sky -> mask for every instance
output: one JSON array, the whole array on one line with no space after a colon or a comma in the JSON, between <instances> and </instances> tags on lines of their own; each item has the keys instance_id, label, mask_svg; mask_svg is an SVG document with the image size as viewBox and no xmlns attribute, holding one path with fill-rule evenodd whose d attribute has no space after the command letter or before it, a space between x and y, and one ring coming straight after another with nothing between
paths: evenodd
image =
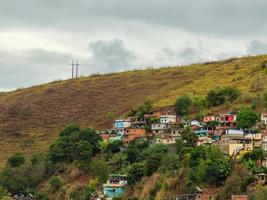
<instances>
[{"instance_id":1,"label":"sky","mask_svg":"<svg viewBox=\"0 0 267 200\"><path fill-rule=\"evenodd\" d=\"M71 62L73 58L82 64L80 68L80 76L86 76L96 73L106 73L123 71L135 69L144 69L148 67L176 66L199 62L204 62L248 55L254 55L267 53L267 16L266 12L267 6L267 0L133 0L22 0L1 0L0 7L0 91L6 91L44 83L57 80L67 79L71 77Z\"/></svg>"}]
</instances>

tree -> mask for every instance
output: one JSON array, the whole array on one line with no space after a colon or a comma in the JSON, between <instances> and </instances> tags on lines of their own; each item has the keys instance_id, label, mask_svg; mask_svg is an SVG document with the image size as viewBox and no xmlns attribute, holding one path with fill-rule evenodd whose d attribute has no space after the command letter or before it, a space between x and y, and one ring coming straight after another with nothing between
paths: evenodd
<instances>
[{"instance_id":1,"label":"tree","mask_svg":"<svg viewBox=\"0 0 267 200\"><path fill-rule=\"evenodd\" d=\"M97 159L99 160L95 160L91 161L89 168L90 172L99 179L102 183L105 182L108 176L108 174L112 173L114 171L111 167L108 162L102 159Z\"/></svg>"},{"instance_id":2,"label":"tree","mask_svg":"<svg viewBox=\"0 0 267 200\"><path fill-rule=\"evenodd\" d=\"M142 163L135 163L131 165L127 168L127 181L129 185L133 185L135 183L140 181L141 179L145 174L145 165Z\"/></svg>"},{"instance_id":3,"label":"tree","mask_svg":"<svg viewBox=\"0 0 267 200\"><path fill-rule=\"evenodd\" d=\"M24 164L25 163L25 159L23 155L19 153L15 153L15 154L11 156L8 160L8 164L12 167L18 167Z\"/></svg>"},{"instance_id":4,"label":"tree","mask_svg":"<svg viewBox=\"0 0 267 200\"><path fill-rule=\"evenodd\" d=\"M80 131L80 128L76 125L73 124L69 125L66 127L65 128L60 134L60 136L68 136L72 134L73 132Z\"/></svg>"},{"instance_id":5,"label":"tree","mask_svg":"<svg viewBox=\"0 0 267 200\"><path fill-rule=\"evenodd\" d=\"M187 127L182 131L181 136L182 134L182 139L185 143L185 146L190 147L195 147L197 144L198 137L197 136L191 129L190 127Z\"/></svg>"},{"instance_id":6,"label":"tree","mask_svg":"<svg viewBox=\"0 0 267 200\"><path fill-rule=\"evenodd\" d=\"M207 175L206 179L207 179L209 183L216 185L220 185L221 184L225 181L227 177L230 173L230 164L228 160L224 159L217 159L213 161L208 165L206 175Z\"/></svg>"},{"instance_id":7,"label":"tree","mask_svg":"<svg viewBox=\"0 0 267 200\"><path fill-rule=\"evenodd\" d=\"M208 106L212 107L213 106L218 106L223 104L227 102L231 102L230 103L234 101L238 98L240 94L238 90L234 88L228 87L224 88L216 88L208 92L207 96Z\"/></svg>"},{"instance_id":8,"label":"tree","mask_svg":"<svg viewBox=\"0 0 267 200\"><path fill-rule=\"evenodd\" d=\"M260 117L256 112L249 108L242 108L238 114L237 115L237 124L238 128L248 129L255 125L259 120L260 122Z\"/></svg>"},{"instance_id":9,"label":"tree","mask_svg":"<svg viewBox=\"0 0 267 200\"><path fill-rule=\"evenodd\" d=\"M105 153L110 153L112 154L120 152L122 147L123 147L123 142L120 140L116 140L114 141L113 141L107 144L106 148L105 149Z\"/></svg>"},{"instance_id":10,"label":"tree","mask_svg":"<svg viewBox=\"0 0 267 200\"><path fill-rule=\"evenodd\" d=\"M145 114L146 114L150 111L152 110L153 106L152 107L152 102L150 101L146 101L145 103L138 107L136 114L137 117L142 118L143 118Z\"/></svg>"},{"instance_id":11,"label":"tree","mask_svg":"<svg viewBox=\"0 0 267 200\"><path fill-rule=\"evenodd\" d=\"M192 104L192 101L190 97L186 96L181 96L183 97L178 98L175 103L174 105L175 111L177 115L183 115L181 116L187 115Z\"/></svg>"}]
</instances>

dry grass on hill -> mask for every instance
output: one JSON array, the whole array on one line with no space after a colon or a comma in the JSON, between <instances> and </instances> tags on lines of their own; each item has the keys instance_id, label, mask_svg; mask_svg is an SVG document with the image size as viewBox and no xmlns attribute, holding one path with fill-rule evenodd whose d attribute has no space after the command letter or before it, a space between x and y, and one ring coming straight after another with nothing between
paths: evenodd
<instances>
[{"instance_id":1,"label":"dry grass on hill","mask_svg":"<svg viewBox=\"0 0 267 200\"><path fill-rule=\"evenodd\" d=\"M71 123L75 123L83 127L107 128L111 126L111 119L107 118L107 112L114 112L117 116L128 111L147 100L152 100L157 107L164 107L173 104L177 97L185 94L200 95L204 95L211 89L217 86L232 86L237 88L245 93L252 94L251 87L254 80L258 77L265 87L267 78L266 69L262 69L262 63L267 60L267 55L261 56L227 60L225 61L191 65L191 66L156 69L143 70L88 77L75 80L60 81L6 93L0 93L0 168L4 165L7 159L12 153L22 151L28 155L35 153L45 152L49 144L56 138L59 131L66 125Z\"/></svg>"}]
</instances>

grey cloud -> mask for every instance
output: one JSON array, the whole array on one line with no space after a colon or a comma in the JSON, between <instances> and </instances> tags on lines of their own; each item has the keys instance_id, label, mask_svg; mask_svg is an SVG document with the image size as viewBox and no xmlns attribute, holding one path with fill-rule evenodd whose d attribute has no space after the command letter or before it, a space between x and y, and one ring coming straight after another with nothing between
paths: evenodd
<instances>
[{"instance_id":1,"label":"grey cloud","mask_svg":"<svg viewBox=\"0 0 267 200\"><path fill-rule=\"evenodd\" d=\"M176 48L168 47L162 48L158 54L159 60L159 62L164 64L165 65L171 65L184 64L188 64L200 62L207 60L207 54L205 54L205 52L209 51L205 49L199 44L195 46L190 46L182 48Z\"/></svg>"},{"instance_id":2,"label":"grey cloud","mask_svg":"<svg viewBox=\"0 0 267 200\"><path fill-rule=\"evenodd\" d=\"M266 54L267 52L267 42L262 40L254 39L256 40L252 40L247 46L247 54L252 55L262 54Z\"/></svg>"},{"instance_id":3,"label":"grey cloud","mask_svg":"<svg viewBox=\"0 0 267 200\"><path fill-rule=\"evenodd\" d=\"M70 73L70 69L68 69L68 62L72 56L68 54L47 51L39 49L32 49L34 50L16 51L17 52L0 51L0 64L1 68L0 79L0 88L10 89L14 89L18 87L18 86L23 87L30 86L34 84L38 84L51 81L58 79L63 79L68 77Z\"/></svg>"},{"instance_id":4,"label":"grey cloud","mask_svg":"<svg viewBox=\"0 0 267 200\"><path fill-rule=\"evenodd\" d=\"M100 71L110 72L111 71L116 71L125 70L130 68L134 66L134 63L136 59L136 55L125 47L123 41L118 39L114 39L114 40L105 41L101 40L95 42L91 42L89 45L89 49L91 50L93 56L92 61Z\"/></svg>"},{"instance_id":5,"label":"grey cloud","mask_svg":"<svg viewBox=\"0 0 267 200\"><path fill-rule=\"evenodd\" d=\"M263 25L267 21L267 16L265 11L267 6L267 1L263 0L197 0L199 1L191 0L137 0L133 1L117 0L110 0L106 1L96 0L70 0L66 1L60 0L26 0L22 2L26 5L22 6L21 0L2 0L0 10L0 23L2 30L6 27L13 28L22 24L29 26L37 26L58 28L58 26L66 26L70 28L85 28L92 24L99 22L102 19L108 19L136 20L144 22L173 26L193 32L199 32L207 34L224 35L231 35L235 34L240 37L242 35L247 36L251 34L263 34L267 32L267 27ZM113 20L113 24L119 21Z\"/></svg>"}]
</instances>

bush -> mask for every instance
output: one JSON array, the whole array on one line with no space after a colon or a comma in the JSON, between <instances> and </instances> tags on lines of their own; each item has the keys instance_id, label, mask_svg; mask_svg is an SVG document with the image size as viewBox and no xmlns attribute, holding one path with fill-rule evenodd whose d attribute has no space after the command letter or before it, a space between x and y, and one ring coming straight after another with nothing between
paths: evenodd
<instances>
[{"instance_id":1,"label":"bush","mask_svg":"<svg viewBox=\"0 0 267 200\"><path fill-rule=\"evenodd\" d=\"M210 91L207 95L208 106L212 107L214 106L218 106L223 104L227 102L231 102L230 103L236 100L239 96L240 95L238 90L234 88L228 87L224 88L217 88Z\"/></svg>"},{"instance_id":2,"label":"bush","mask_svg":"<svg viewBox=\"0 0 267 200\"><path fill-rule=\"evenodd\" d=\"M8 164L12 167L18 167L24 164L25 163L25 159L23 155L19 153L17 153L13 155L8 159Z\"/></svg>"},{"instance_id":3,"label":"bush","mask_svg":"<svg viewBox=\"0 0 267 200\"><path fill-rule=\"evenodd\" d=\"M55 192L61 187L62 183L62 181L59 177L53 176L54 177L50 178L49 182L51 190L51 191Z\"/></svg>"},{"instance_id":4,"label":"bush","mask_svg":"<svg viewBox=\"0 0 267 200\"><path fill-rule=\"evenodd\" d=\"M127 180L129 185L131 185L135 184L135 183L140 181L141 179L145 174L146 169L144 164L142 163L135 163L131 165L127 168Z\"/></svg>"},{"instance_id":5,"label":"bush","mask_svg":"<svg viewBox=\"0 0 267 200\"><path fill-rule=\"evenodd\" d=\"M144 102L144 104L138 107L136 114L137 117L142 118L144 117L144 115L151 111L153 107L152 104L152 102L151 101L148 101Z\"/></svg>"},{"instance_id":6,"label":"bush","mask_svg":"<svg viewBox=\"0 0 267 200\"><path fill-rule=\"evenodd\" d=\"M49 150L48 159L53 163L57 163L64 162L71 163L75 160L79 165L84 166L84 164L89 163L91 157L100 151L100 143L101 139L98 133L93 129L85 129L81 130L77 127L73 125L69 126L61 133L59 138L50 146Z\"/></svg>"},{"instance_id":7,"label":"bush","mask_svg":"<svg viewBox=\"0 0 267 200\"><path fill-rule=\"evenodd\" d=\"M181 96L183 97L178 98L175 103L174 105L175 111L177 115L183 115L181 116L187 115L192 104L192 101L190 97L186 96Z\"/></svg>"},{"instance_id":8,"label":"bush","mask_svg":"<svg viewBox=\"0 0 267 200\"><path fill-rule=\"evenodd\" d=\"M260 117L256 112L249 108L241 108L238 114L237 115L237 120L236 118L238 128L241 128L246 129L250 128L255 125L259 120L260 122Z\"/></svg>"}]
</instances>

